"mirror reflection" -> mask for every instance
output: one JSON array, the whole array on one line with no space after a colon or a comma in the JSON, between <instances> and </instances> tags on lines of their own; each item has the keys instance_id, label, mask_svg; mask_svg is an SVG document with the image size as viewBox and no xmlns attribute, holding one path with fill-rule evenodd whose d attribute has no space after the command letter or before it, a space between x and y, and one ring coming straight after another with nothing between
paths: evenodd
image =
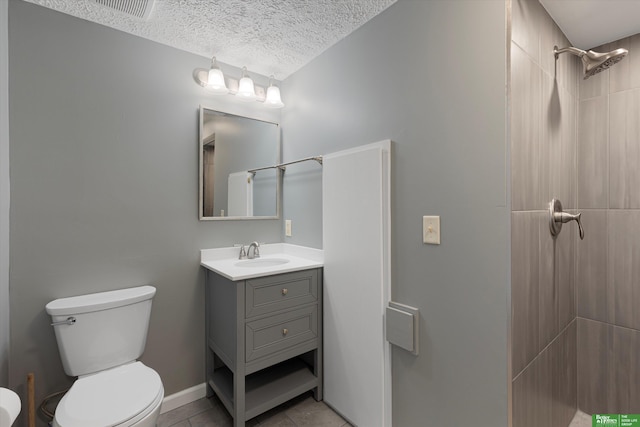
<instances>
[{"instance_id":1,"label":"mirror reflection","mask_svg":"<svg viewBox=\"0 0 640 427\"><path fill-rule=\"evenodd\" d=\"M280 133L278 124L230 114L200 107L200 219L232 219L277 218L279 214L279 169L269 167L280 163Z\"/></svg>"}]
</instances>

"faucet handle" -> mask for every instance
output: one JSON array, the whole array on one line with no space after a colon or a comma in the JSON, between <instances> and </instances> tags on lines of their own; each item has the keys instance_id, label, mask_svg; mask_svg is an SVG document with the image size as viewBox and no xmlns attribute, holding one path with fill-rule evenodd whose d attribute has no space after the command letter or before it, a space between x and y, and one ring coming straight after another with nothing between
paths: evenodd
<instances>
[{"instance_id":1,"label":"faucet handle","mask_svg":"<svg viewBox=\"0 0 640 427\"><path fill-rule=\"evenodd\" d=\"M577 223L579 228L579 232L580 238L582 241L584 238L584 231L581 220L581 213L577 213L579 214L575 215L575 219Z\"/></svg>"},{"instance_id":2,"label":"faucet handle","mask_svg":"<svg viewBox=\"0 0 640 427\"><path fill-rule=\"evenodd\" d=\"M243 259L247 258L247 254L244 243L243 244L239 246L241 247L238 259Z\"/></svg>"},{"instance_id":3,"label":"faucet handle","mask_svg":"<svg viewBox=\"0 0 640 427\"><path fill-rule=\"evenodd\" d=\"M584 231L581 220L581 213L578 213L574 215L570 214L567 214L569 220L573 220L576 221L579 228L579 235L581 240L585 239L584 238Z\"/></svg>"},{"instance_id":4,"label":"faucet handle","mask_svg":"<svg viewBox=\"0 0 640 427\"><path fill-rule=\"evenodd\" d=\"M582 241L584 238L584 231L581 220L581 213L573 214L563 212L562 204L559 200L553 199L549 206L549 216L551 233L554 237L558 235L561 230L563 224L572 221L576 221L578 225L580 238Z\"/></svg>"}]
</instances>

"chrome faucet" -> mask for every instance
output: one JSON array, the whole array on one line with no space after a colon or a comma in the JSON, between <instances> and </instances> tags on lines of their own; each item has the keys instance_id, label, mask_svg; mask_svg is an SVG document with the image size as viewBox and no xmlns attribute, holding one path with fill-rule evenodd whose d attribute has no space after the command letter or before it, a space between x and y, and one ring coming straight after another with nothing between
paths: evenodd
<instances>
[{"instance_id":1,"label":"chrome faucet","mask_svg":"<svg viewBox=\"0 0 640 427\"><path fill-rule=\"evenodd\" d=\"M579 236L582 241L584 238L584 231L581 220L581 213L571 214L564 212L560 200L553 198L549 205L549 225L551 233L554 238L559 234L562 228L562 224L572 221L576 221L579 229Z\"/></svg>"},{"instance_id":2,"label":"chrome faucet","mask_svg":"<svg viewBox=\"0 0 640 427\"><path fill-rule=\"evenodd\" d=\"M250 259L259 258L260 256L259 247L259 243L255 241L248 246L247 253L247 258ZM254 249L252 254L251 250L252 249L252 247Z\"/></svg>"},{"instance_id":3,"label":"chrome faucet","mask_svg":"<svg viewBox=\"0 0 640 427\"><path fill-rule=\"evenodd\" d=\"M238 259L242 260L247 258L247 254L244 243L243 245L242 243L241 245L239 245L241 249L240 250L239 256Z\"/></svg>"}]
</instances>

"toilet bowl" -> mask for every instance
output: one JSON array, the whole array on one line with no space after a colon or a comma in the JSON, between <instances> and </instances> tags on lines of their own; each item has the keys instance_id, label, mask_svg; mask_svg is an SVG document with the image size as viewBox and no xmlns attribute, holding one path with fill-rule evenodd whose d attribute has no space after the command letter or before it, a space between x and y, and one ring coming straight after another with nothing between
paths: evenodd
<instances>
[{"instance_id":1,"label":"toilet bowl","mask_svg":"<svg viewBox=\"0 0 640 427\"><path fill-rule=\"evenodd\" d=\"M8 427L12 425L20 412L21 408L21 403L18 395L14 392L8 389L0 387L0 427Z\"/></svg>"},{"instance_id":2,"label":"toilet bowl","mask_svg":"<svg viewBox=\"0 0 640 427\"><path fill-rule=\"evenodd\" d=\"M152 286L139 287L60 299L50 302L46 307L47 312L51 315L63 366L67 375L79 377L59 402L53 422L53 427L154 427L159 414L164 394L162 382L157 372L137 360L144 350L151 308L151 301L156 291Z\"/></svg>"},{"instance_id":3,"label":"toilet bowl","mask_svg":"<svg viewBox=\"0 0 640 427\"><path fill-rule=\"evenodd\" d=\"M141 427L154 426L159 413L164 395L162 383L158 374L140 362L135 362L79 378L61 400L56 409L53 427L64 427L111 426L126 427L132 426Z\"/></svg>"}]
</instances>

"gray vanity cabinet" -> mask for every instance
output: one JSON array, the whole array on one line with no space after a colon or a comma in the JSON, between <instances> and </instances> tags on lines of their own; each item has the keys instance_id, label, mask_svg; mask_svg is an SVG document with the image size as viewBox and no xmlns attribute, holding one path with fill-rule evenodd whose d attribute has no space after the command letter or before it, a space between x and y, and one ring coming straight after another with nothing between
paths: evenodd
<instances>
[{"instance_id":1,"label":"gray vanity cabinet","mask_svg":"<svg viewBox=\"0 0 640 427\"><path fill-rule=\"evenodd\" d=\"M235 427L243 427L246 421L306 391L313 390L315 399L322 400L322 268L248 279L235 282L206 269L206 353L207 396L216 394L233 417Z\"/></svg>"}]
</instances>

